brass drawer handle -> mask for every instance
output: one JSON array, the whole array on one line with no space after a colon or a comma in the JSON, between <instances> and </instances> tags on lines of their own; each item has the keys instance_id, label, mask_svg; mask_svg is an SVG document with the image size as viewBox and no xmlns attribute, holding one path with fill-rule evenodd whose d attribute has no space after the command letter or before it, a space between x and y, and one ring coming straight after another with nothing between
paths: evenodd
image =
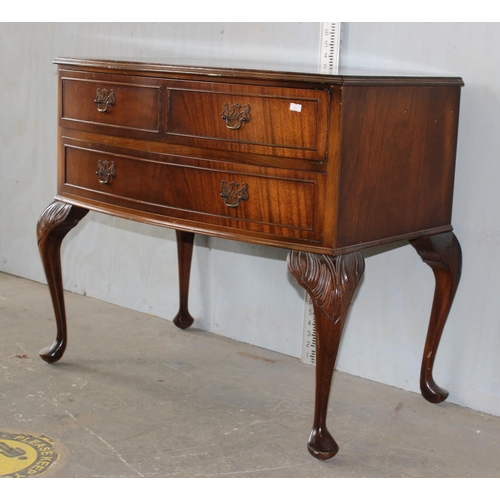
<instances>
[{"instance_id":1,"label":"brass drawer handle","mask_svg":"<svg viewBox=\"0 0 500 500\"><path fill-rule=\"evenodd\" d=\"M107 112L109 106L115 106L115 94L113 89L110 90L97 88L97 94L96 98L94 102L97 106L97 110L100 112Z\"/></svg>"},{"instance_id":2,"label":"brass drawer handle","mask_svg":"<svg viewBox=\"0 0 500 500\"><path fill-rule=\"evenodd\" d=\"M226 206L233 208L239 206L242 201L247 201L249 197L248 192L248 186L246 182L242 184L241 189L239 183L233 182L229 183L229 187L224 179L221 184L221 190L220 195L223 199Z\"/></svg>"},{"instance_id":3,"label":"brass drawer handle","mask_svg":"<svg viewBox=\"0 0 500 500\"><path fill-rule=\"evenodd\" d=\"M116 177L115 163L113 161L111 162L98 160L98 169L96 173L101 184L108 184L111 179Z\"/></svg>"},{"instance_id":4,"label":"brass drawer handle","mask_svg":"<svg viewBox=\"0 0 500 500\"><path fill-rule=\"evenodd\" d=\"M250 112L250 108L249 104L245 104L242 111L240 111L242 106L236 103L231 106L231 110L227 103L224 103L223 105L221 118L226 122L226 127L232 130L237 130L246 122L250 122L251 118Z\"/></svg>"}]
</instances>

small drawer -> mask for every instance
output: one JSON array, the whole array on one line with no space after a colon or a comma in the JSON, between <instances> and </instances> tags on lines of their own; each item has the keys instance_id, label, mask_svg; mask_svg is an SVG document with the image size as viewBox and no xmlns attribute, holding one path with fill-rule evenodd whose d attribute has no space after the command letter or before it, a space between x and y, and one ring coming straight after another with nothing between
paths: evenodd
<instances>
[{"instance_id":1,"label":"small drawer","mask_svg":"<svg viewBox=\"0 0 500 500\"><path fill-rule=\"evenodd\" d=\"M149 132L158 134L160 130L161 98L161 85L151 85L147 79L132 79L128 82L121 77L119 81L114 80L112 76L99 77L91 75L74 73L70 75L62 75L61 80L62 99L61 108L61 119L65 126L87 130L95 129L95 125L123 131L134 131Z\"/></svg>"},{"instance_id":2,"label":"small drawer","mask_svg":"<svg viewBox=\"0 0 500 500\"><path fill-rule=\"evenodd\" d=\"M326 159L327 137L327 120L329 96L329 91L278 87L220 84L201 82L187 82L178 87L167 88L168 112L166 133L177 142L189 145L243 152L275 155L303 159L322 160Z\"/></svg>"},{"instance_id":3,"label":"small drawer","mask_svg":"<svg viewBox=\"0 0 500 500\"><path fill-rule=\"evenodd\" d=\"M64 178L63 192L106 203L193 221L293 238L317 241L321 233L317 216L323 187L323 174L290 171L290 178L279 175L263 175L260 168L190 159L189 165L180 163L183 159L158 156L157 160L139 158L122 151L118 152L66 144L64 148Z\"/></svg>"}]
</instances>

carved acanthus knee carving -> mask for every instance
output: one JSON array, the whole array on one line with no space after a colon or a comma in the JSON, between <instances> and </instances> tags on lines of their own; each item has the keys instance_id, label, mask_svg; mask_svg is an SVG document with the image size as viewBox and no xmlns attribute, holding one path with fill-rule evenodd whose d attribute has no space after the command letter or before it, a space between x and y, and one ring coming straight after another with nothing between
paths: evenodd
<instances>
[{"instance_id":1,"label":"carved acanthus knee carving","mask_svg":"<svg viewBox=\"0 0 500 500\"><path fill-rule=\"evenodd\" d=\"M336 323L350 304L360 278L364 271L364 260L359 252L333 257L331 256L298 251L291 251L288 260L289 269L303 287L307 290L313 301L332 322Z\"/></svg>"}]
</instances>

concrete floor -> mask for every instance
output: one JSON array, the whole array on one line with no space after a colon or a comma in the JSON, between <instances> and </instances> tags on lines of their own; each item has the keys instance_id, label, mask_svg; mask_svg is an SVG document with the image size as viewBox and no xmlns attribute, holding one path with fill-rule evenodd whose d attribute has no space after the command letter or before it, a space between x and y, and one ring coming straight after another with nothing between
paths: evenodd
<instances>
[{"instance_id":1,"label":"concrete floor","mask_svg":"<svg viewBox=\"0 0 500 500\"><path fill-rule=\"evenodd\" d=\"M305 448L313 413L314 369L293 358L197 330L180 331L167 321L71 293L65 294L70 332L68 349L60 362L49 366L38 357L39 349L53 343L55 327L47 286L0 273L0 431L38 436L45 435L55 440L60 458L44 475L61 478L218 477L330 478L437 477L500 477L500 419L447 403L432 406L417 395L336 371L329 410L329 427L341 448L337 457L323 463L312 458Z\"/></svg>"}]
</instances>

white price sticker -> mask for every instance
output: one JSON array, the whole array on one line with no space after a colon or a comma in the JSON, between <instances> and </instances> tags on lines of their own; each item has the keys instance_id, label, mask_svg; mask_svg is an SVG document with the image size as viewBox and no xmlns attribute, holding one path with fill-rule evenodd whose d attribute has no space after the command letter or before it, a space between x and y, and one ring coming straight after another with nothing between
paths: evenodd
<instances>
[{"instance_id":1,"label":"white price sticker","mask_svg":"<svg viewBox=\"0 0 500 500\"><path fill-rule=\"evenodd\" d=\"M300 104L294 103L290 103L290 110L293 111L297 112L301 112L302 108L302 105Z\"/></svg>"}]
</instances>

